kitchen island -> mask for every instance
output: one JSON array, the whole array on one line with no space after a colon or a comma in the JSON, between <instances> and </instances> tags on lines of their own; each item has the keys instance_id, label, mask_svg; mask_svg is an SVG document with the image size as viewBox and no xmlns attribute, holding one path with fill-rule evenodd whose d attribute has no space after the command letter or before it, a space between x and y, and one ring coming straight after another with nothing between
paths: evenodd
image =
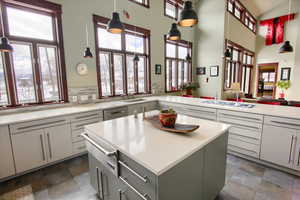
<instances>
[{"instance_id":1,"label":"kitchen island","mask_svg":"<svg viewBox=\"0 0 300 200\"><path fill-rule=\"evenodd\" d=\"M180 200L184 199L193 200L205 199L206 200L214 199L222 189L225 183L226 158L228 134L229 126L224 124L190 117L183 115L179 115L177 122L183 124L189 124L200 125L199 129L192 133L184 134L176 134L162 131L152 126L149 121L144 121L141 113L137 118L130 116L101 122L86 126L84 136L86 140L87 147L89 154L91 181L92 184L97 191L101 199L110 200L122 199L125 200L147 199L156 200ZM157 112L148 112L147 115L157 114Z\"/></svg>"}]
</instances>

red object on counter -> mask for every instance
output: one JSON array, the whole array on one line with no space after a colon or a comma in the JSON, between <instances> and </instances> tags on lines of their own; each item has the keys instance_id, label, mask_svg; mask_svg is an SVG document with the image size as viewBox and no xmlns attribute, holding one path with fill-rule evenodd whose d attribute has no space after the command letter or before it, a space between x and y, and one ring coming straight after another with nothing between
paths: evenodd
<instances>
[{"instance_id":1,"label":"red object on counter","mask_svg":"<svg viewBox=\"0 0 300 200\"><path fill-rule=\"evenodd\" d=\"M186 97L193 98L195 96L191 95L182 95L182 97Z\"/></svg>"},{"instance_id":2,"label":"red object on counter","mask_svg":"<svg viewBox=\"0 0 300 200\"><path fill-rule=\"evenodd\" d=\"M279 102L275 102L261 101L257 101L257 103L261 104L274 105L281 105L281 103Z\"/></svg>"},{"instance_id":3,"label":"red object on counter","mask_svg":"<svg viewBox=\"0 0 300 200\"><path fill-rule=\"evenodd\" d=\"M236 102L237 100L236 98L228 98L227 101L232 101ZM244 102L244 100L242 99L238 99L238 103L239 102Z\"/></svg>"},{"instance_id":4,"label":"red object on counter","mask_svg":"<svg viewBox=\"0 0 300 200\"><path fill-rule=\"evenodd\" d=\"M199 98L206 99L212 99L210 100L216 99L214 97L202 96Z\"/></svg>"}]
</instances>

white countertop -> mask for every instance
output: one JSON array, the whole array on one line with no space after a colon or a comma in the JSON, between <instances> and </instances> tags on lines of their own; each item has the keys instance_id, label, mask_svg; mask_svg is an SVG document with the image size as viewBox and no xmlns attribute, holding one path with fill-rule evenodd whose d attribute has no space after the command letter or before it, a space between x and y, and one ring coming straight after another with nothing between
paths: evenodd
<instances>
[{"instance_id":1,"label":"white countertop","mask_svg":"<svg viewBox=\"0 0 300 200\"><path fill-rule=\"evenodd\" d=\"M280 106L257 104L256 103L254 108L240 108L228 106L215 105L211 104L203 103L207 99L194 98L190 98L174 96L162 96L158 97L152 96L154 97L142 97L146 101L136 102L125 102L121 100L117 101L113 101L101 103L97 103L80 105L68 106L60 108L53 108L45 110L26 112L11 114L2 115L0 110L0 125L14 124L23 122L37 120L54 117L65 115L69 115L77 113L86 112L96 110L100 110L123 106L131 105L140 103L144 103L157 100L191 105L228 110L244 112L274 116L290 118L296 119L300 119L300 108L296 107Z\"/></svg>"},{"instance_id":2,"label":"white countertop","mask_svg":"<svg viewBox=\"0 0 300 200\"><path fill-rule=\"evenodd\" d=\"M147 121L143 121L141 113L136 119L132 116L101 122L86 126L88 133L97 138L110 144L114 148L118 150L145 167L157 175L159 175L163 173L174 166L218 137L223 134L228 130L229 126L221 123L198 119L182 115L178 115L177 123L186 124L200 125L199 129L192 133L184 134L175 134L159 130ZM158 112L151 112L152 114Z\"/></svg>"}]
</instances>

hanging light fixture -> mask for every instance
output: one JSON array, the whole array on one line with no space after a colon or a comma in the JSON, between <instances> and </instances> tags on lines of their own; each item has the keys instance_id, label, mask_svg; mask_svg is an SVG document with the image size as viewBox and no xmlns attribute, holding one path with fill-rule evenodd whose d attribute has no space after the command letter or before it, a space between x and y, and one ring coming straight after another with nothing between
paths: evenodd
<instances>
[{"instance_id":1,"label":"hanging light fixture","mask_svg":"<svg viewBox=\"0 0 300 200\"><path fill-rule=\"evenodd\" d=\"M227 13L227 40L229 38L230 34L230 26L229 28L230 24L230 18L228 10ZM230 59L232 56L231 52L229 48L226 48L226 52L225 50L224 55L225 59ZM227 44L226 45L227 47Z\"/></svg>"},{"instance_id":2,"label":"hanging light fixture","mask_svg":"<svg viewBox=\"0 0 300 200\"><path fill-rule=\"evenodd\" d=\"M191 27L197 24L198 22L198 17L197 13L193 10L192 3L191 1L185 1L184 6L184 8L180 14L180 16L179 25L183 27Z\"/></svg>"},{"instance_id":3,"label":"hanging light fixture","mask_svg":"<svg viewBox=\"0 0 300 200\"><path fill-rule=\"evenodd\" d=\"M116 0L114 0L114 12L112 14L112 18L108 23L107 31L114 34L119 34L123 32L124 30L124 26L120 20L120 17L118 12L116 12Z\"/></svg>"},{"instance_id":4,"label":"hanging light fixture","mask_svg":"<svg viewBox=\"0 0 300 200\"><path fill-rule=\"evenodd\" d=\"M86 23L86 39L87 45L86 49L84 53L84 58L93 58L93 55L90 49L89 44L89 40L88 27Z\"/></svg>"},{"instance_id":5,"label":"hanging light fixture","mask_svg":"<svg viewBox=\"0 0 300 200\"><path fill-rule=\"evenodd\" d=\"M280 53L290 53L294 51L293 47L290 43L290 41L285 41L283 45L283 46L280 47L279 52ZM291 0L289 0L289 10L288 19L288 23L287 27L288 27L290 23L291 7Z\"/></svg>"},{"instance_id":6,"label":"hanging light fixture","mask_svg":"<svg viewBox=\"0 0 300 200\"><path fill-rule=\"evenodd\" d=\"M5 36L4 30L3 17L1 17L2 29L3 33L3 37L1 39L0 48L0 52L11 52L13 51L13 47L10 45L9 41ZM2 5L0 5L0 10L2 14Z\"/></svg>"},{"instance_id":7,"label":"hanging light fixture","mask_svg":"<svg viewBox=\"0 0 300 200\"><path fill-rule=\"evenodd\" d=\"M186 59L188 62L192 61L192 59L189 53L188 53L186 57Z\"/></svg>"},{"instance_id":8,"label":"hanging light fixture","mask_svg":"<svg viewBox=\"0 0 300 200\"><path fill-rule=\"evenodd\" d=\"M175 23L173 23L171 27L171 31L170 29L168 36L166 37L170 40L177 41L175 40L180 40L181 38L181 34L177 27L177 24Z\"/></svg>"}]
</instances>

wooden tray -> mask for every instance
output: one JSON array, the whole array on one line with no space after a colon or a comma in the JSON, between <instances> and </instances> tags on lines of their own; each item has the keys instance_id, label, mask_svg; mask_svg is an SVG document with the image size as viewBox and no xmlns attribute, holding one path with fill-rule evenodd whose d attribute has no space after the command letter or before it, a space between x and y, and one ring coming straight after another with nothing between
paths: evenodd
<instances>
[{"instance_id":1,"label":"wooden tray","mask_svg":"<svg viewBox=\"0 0 300 200\"><path fill-rule=\"evenodd\" d=\"M152 125L161 130L176 133L188 133L193 132L199 128L201 126L196 125L192 125L180 124L176 123L174 127L174 128L165 127L161 125L159 118L159 116L155 115L157 116L150 117L146 117L145 120L149 121Z\"/></svg>"}]
</instances>

